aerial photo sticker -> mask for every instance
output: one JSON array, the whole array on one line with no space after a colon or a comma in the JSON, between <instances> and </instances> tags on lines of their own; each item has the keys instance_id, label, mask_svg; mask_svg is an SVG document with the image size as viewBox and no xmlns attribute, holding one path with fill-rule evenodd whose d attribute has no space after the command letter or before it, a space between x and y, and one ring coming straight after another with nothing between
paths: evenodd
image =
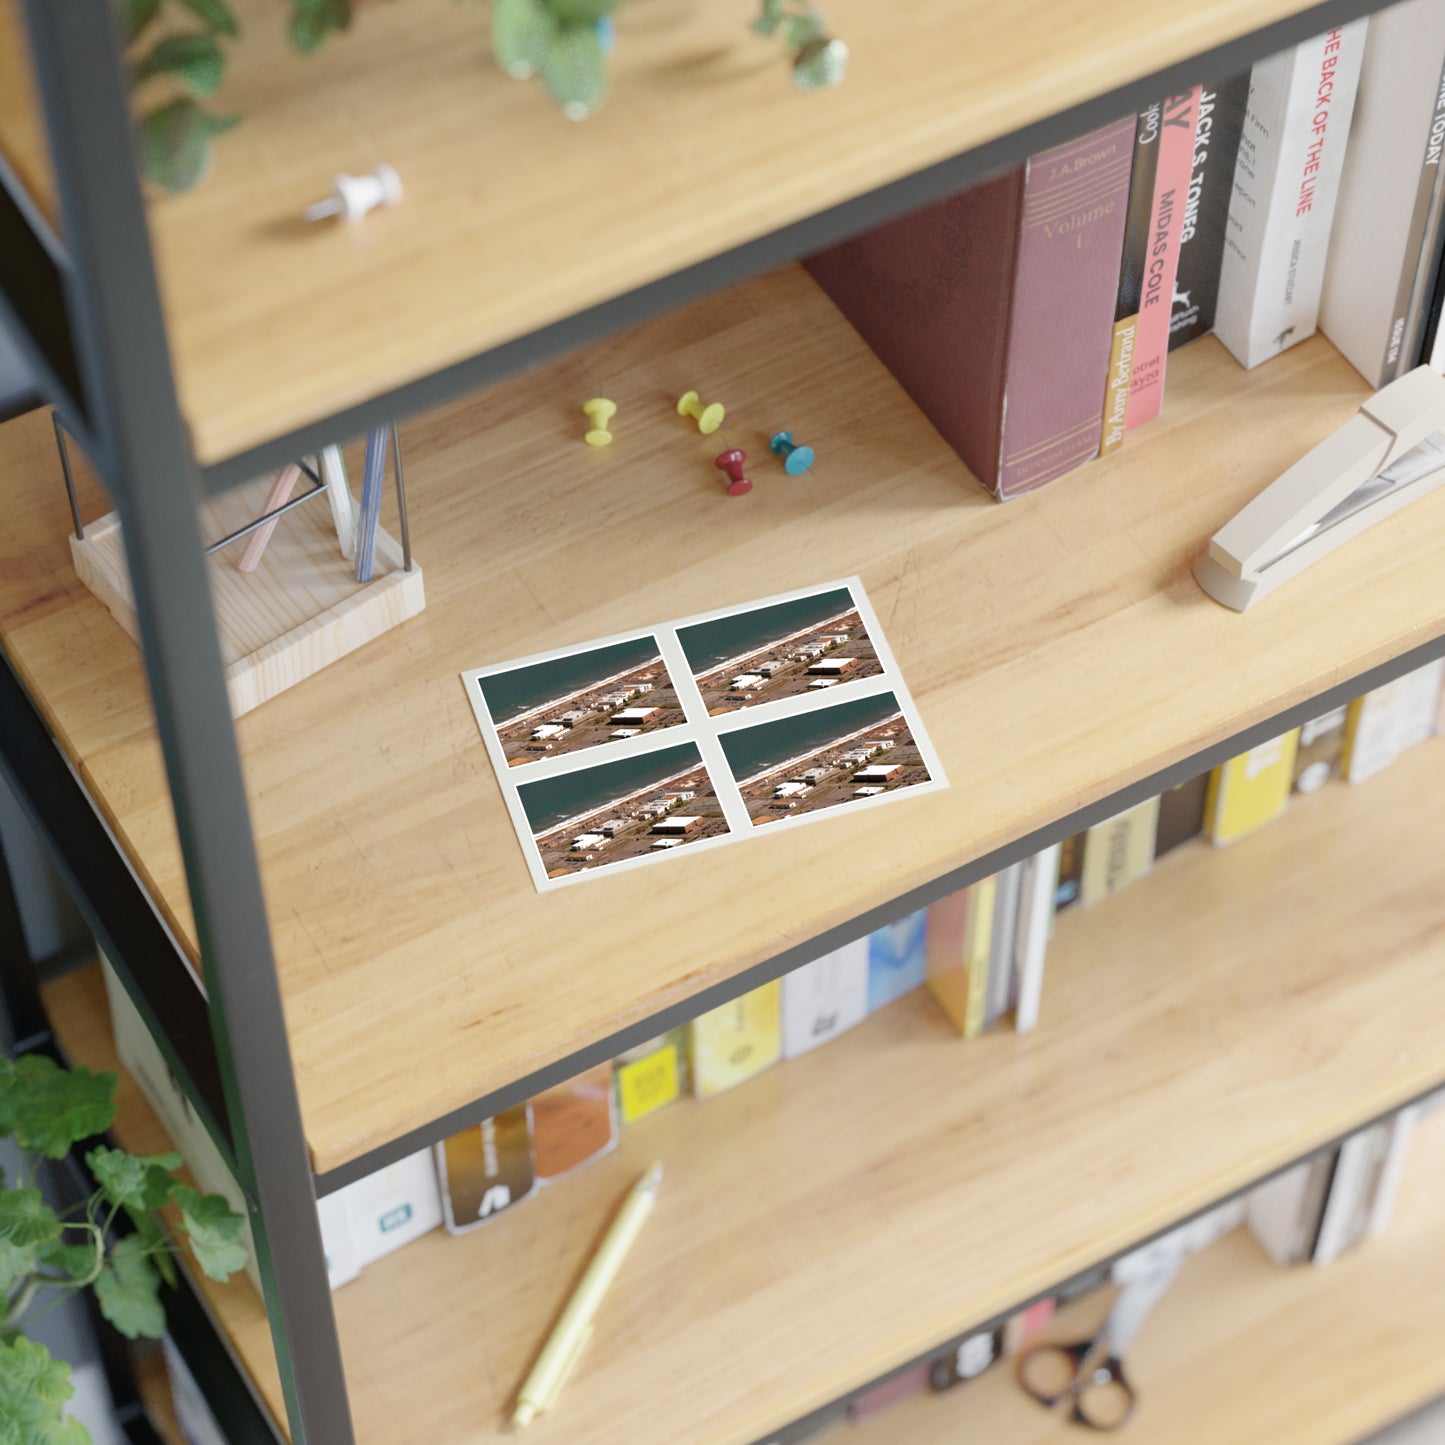
<instances>
[{"instance_id":1,"label":"aerial photo sticker","mask_svg":"<svg viewBox=\"0 0 1445 1445\"><path fill-rule=\"evenodd\" d=\"M935 781L914 730L897 696L891 690L737 728L722 734L721 745L754 828L830 809L853 806L904 790L929 784Z\"/></svg>"},{"instance_id":2,"label":"aerial photo sticker","mask_svg":"<svg viewBox=\"0 0 1445 1445\"><path fill-rule=\"evenodd\" d=\"M538 891L747 838L756 831L851 812L948 785L859 579L851 578L465 672L460 674L533 881Z\"/></svg>"},{"instance_id":3,"label":"aerial photo sticker","mask_svg":"<svg viewBox=\"0 0 1445 1445\"><path fill-rule=\"evenodd\" d=\"M689 742L586 767L549 772L547 776L520 783L517 790L543 874L548 880L655 856L728 834L730 828L696 744Z\"/></svg>"},{"instance_id":4,"label":"aerial photo sticker","mask_svg":"<svg viewBox=\"0 0 1445 1445\"><path fill-rule=\"evenodd\" d=\"M707 714L717 715L801 695L825 693L850 683L881 675L884 668L851 589L847 585L748 607L677 629Z\"/></svg>"},{"instance_id":5,"label":"aerial photo sticker","mask_svg":"<svg viewBox=\"0 0 1445 1445\"><path fill-rule=\"evenodd\" d=\"M646 634L625 640L577 650L476 675L476 684L508 766L513 768L681 725L686 720L655 636Z\"/></svg>"}]
</instances>

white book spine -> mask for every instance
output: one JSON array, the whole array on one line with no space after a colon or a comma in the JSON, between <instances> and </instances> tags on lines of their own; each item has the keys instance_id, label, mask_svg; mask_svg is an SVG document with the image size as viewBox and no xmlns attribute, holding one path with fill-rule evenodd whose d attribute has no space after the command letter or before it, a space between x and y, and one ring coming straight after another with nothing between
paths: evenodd
<instances>
[{"instance_id":1,"label":"white book spine","mask_svg":"<svg viewBox=\"0 0 1445 1445\"><path fill-rule=\"evenodd\" d=\"M1024 862L1019 862L1001 871L997 879L984 1019L984 1029L990 1028L1009 1007L1015 988L1015 966L1016 938L1020 915L1020 895Z\"/></svg>"},{"instance_id":2,"label":"white book spine","mask_svg":"<svg viewBox=\"0 0 1445 1445\"><path fill-rule=\"evenodd\" d=\"M1024 881L1019 911L1020 922L1016 963L1018 981L1015 1026L1020 1033L1032 1030L1038 1023L1048 941L1052 930L1061 845L1055 844L1031 858Z\"/></svg>"},{"instance_id":3,"label":"white book spine","mask_svg":"<svg viewBox=\"0 0 1445 1445\"><path fill-rule=\"evenodd\" d=\"M1219 338L1244 366L1252 368L1316 331L1329 239L1361 64L1367 21L1361 18L1259 63L1254 67L1229 212L1215 326Z\"/></svg>"},{"instance_id":4,"label":"white book spine","mask_svg":"<svg viewBox=\"0 0 1445 1445\"><path fill-rule=\"evenodd\" d=\"M1400 1111L1389 1123L1388 1143L1369 1208L1369 1214L1366 1231L1369 1236L1378 1236L1387 1228L1397 1199L1410 1140L1421 1114L1420 1106L1410 1106Z\"/></svg>"},{"instance_id":5,"label":"white book spine","mask_svg":"<svg viewBox=\"0 0 1445 1445\"><path fill-rule=\"evenodd\" d=\"M867 1011L869 940L865 937L811 962L783 976L781 994L783 1057L791 1059L833 1038L862 1021Z\"/></svg>"},{"instance_id":6,"label":"white book spine","mask_svg":"<svg viewBox=\"0 0 1445 1445\"><path fill-rule=\"evenodd\" d=\"M1312 1257L1315 1266L1324 1266L1334 1261L1352 1242L1352 1224L1358 1214L1361 1195L1369 1184L1371 1160L1374 1146L1371 1130L1367 1129L1347 1138L1340 1146L1339 1155Z\"/></svg>"},{"instance_id":7,"label":"white book spine","mask_svg":"<svg viewBox=\"0 0 1445 1445\"><path fill-rule=\"evenodd\" d=\"M1380 387L1409 367L1403 348L1414 308L1420 304L1415 285L1432 206L1436 205L1445 117L1445 8L1438 0L1403 0L1372 17L1367 35L1355 109L1331 235L1320 312L1320 328L1372 387Z\"/></svg>"}]
</instances>

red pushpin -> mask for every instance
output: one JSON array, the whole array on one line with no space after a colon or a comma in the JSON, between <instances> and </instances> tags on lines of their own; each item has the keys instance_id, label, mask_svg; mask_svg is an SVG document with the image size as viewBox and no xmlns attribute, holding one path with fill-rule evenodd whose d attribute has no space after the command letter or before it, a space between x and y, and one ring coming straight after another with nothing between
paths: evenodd
<instances>
[{"instance_id":1,"label":"red pushpin","mask_svg":"<svg viewBox=\"0 0 1445 1445\"><path fill-rule=\"evenodd\" d=\"M747 454L740 449L733 448L724 451L715 458L715 466L726 473L730 480L727 489L727 494L735 496L744 495L752 489L753 483L744 476L742 470Z\"/></svg>"}]
</instances>

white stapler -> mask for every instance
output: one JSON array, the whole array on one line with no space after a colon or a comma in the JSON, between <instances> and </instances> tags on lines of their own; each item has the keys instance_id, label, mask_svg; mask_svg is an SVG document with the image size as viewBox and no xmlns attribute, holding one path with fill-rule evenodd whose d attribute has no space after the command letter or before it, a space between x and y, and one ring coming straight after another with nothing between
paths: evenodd
<instances>
[{"instance_id":1,"label":"white stapler","mask_svg":"<svg viewBox=\"0 0 1445 1445\"><path fill-rule=\"evenodd\" d=\"M1192 569L1199 584L1213 599L1237 611L1246 608L1331 551L1445 481L1445 378L1423 365L1381 389L1361 406L1359 413L1300 459L1218 531Z\"/></svg>"}]
</instances>

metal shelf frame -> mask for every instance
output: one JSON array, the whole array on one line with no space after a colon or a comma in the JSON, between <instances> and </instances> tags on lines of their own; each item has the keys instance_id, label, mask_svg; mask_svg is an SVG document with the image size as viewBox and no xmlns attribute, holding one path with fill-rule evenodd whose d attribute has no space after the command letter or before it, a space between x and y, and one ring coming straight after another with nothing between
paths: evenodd
<instances>
[{"instance_id":1,"label":"metal shelf frame","mask_svg":"<svg viewBox=\"0 0 1445 1445\"><path fill-rule=\"evenodd\" d=\"M0 311L14 333L42 393L90 453L122 519L146 666L198 930L205 992L197 988L184 958L7 661L0 669L0 763L73 893L226 1156L247 1199L294 1445L352 1445L352 1424L315 1206L316 1198L772 978L1198 772L1359 692L1445 654L1443 636L1033 833L812 940L572 1054L341 1168L314 1176L306 1148L257 861L204 565L196 506L205 496L391 419L441 402L954 192L1181 85L1225 78L1278 50L1382 7L1384 0L1326 0L1278 22L582 312L203 469L196 463L178 401L141 188L131 144L127 87L108 0L24 0L24 11L63 217L62 241L44 227L8 169L0 165ZM34 967L21 958L3 972Z\"/></svg>"}]
</instances>

